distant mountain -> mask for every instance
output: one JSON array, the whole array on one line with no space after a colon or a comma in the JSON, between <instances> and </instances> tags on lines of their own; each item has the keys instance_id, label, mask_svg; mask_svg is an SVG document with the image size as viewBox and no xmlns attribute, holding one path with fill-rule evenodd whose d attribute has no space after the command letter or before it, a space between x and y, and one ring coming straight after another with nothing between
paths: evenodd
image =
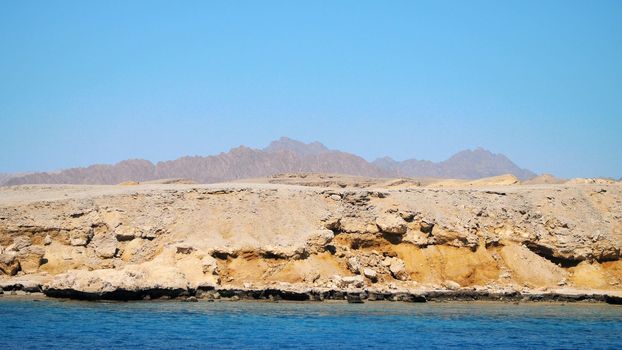
<instances>
[{"instance_id":1,"label":"distant mountain","mask_svg":"<svg viewBox=\"0 0 622 350\"><path fill-rule=\"evenodd\" d=\"M0 185L1 185L7 181L9 179L13 177L14 177L14 175L9 173L0 173Z\"/></svg>"},{"instance_id":2,"label":"distant mountain","mask_svg":"<svg viewBox=\"0 0 622 350\"><path fill-rule=\"evenodd\" d=\"M504 174L512 174L521 179L527 179L536 176L536 174L528 170L520 168L504 155L492 153L482 148L478 148L474 150L467 150L457 153L448 159L442 162L436 163L429 161L412 159L399 162L388 157L380 158L372 163L379 168L394 174L398 177L428 177L445 178L474 179L499 175Z\"/></svg>"},{"instance_id":3,"label":"distant mountain","mask_svg":"<svg viewBox=\"0 0 622 350\"><path fill-rule=\"evenodd\" d=\"M26 173L0 173L0 186L1 186L6 183L6 182L12 178L23 176L28 174Z\"/></svg>"},{"instance_id":4,"label":"distant mountain","mask_svg":"<svg viewBox=\"0 0 622 350\"><path fill-rule=\"evenodd\" d=\"M510 173L522 179L536 176L532 172L518 167L505 156L480 149L463 151L442 162L437 163L423 160L414 160L396 161L388 157L381 158L371 163L356 155L326 148L323 144L316 142L307 144L284 137L273 142L264 149L253 149L243 146L232 149L228 152L206 157L198 156L179 158L175 160L159 162L154 164L149 161L137 159L123 161L113 165L94 165L84 168L73 168L54 173L34 173L21 176L14 176L5 181L5 185L46 183L71 184L115 184L127 181L147 181L166 178L185 178L201 183L210 183L256 177L260 177L289 172L311 172L334 173L374 177L431 177L472 179Z\"/></svg>"}]
</instances>

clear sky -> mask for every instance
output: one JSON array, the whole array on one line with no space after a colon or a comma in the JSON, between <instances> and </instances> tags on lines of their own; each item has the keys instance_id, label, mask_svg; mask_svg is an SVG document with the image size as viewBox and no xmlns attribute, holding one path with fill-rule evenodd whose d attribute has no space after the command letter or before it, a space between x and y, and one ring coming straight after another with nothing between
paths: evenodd
<instances>
[{"instance_id":1,"label":"clear sky","mask_svg":"<svg viewBox=\"0 0 622 350\"><path fill-rule=\"evenodd\" d=\"M309 142L317 140L333 148L360 154L370 160L386 154L400 160L410 158L442 160L458 151L479 146L508 156L522 167L566 177L587 176L622 177L622 0L546 1L241 1L0 1L0 172L50 170L143 157L156 162L186 155L210 155L242 144L258 148L283 135Z\"/></svg>"}]
</instances>

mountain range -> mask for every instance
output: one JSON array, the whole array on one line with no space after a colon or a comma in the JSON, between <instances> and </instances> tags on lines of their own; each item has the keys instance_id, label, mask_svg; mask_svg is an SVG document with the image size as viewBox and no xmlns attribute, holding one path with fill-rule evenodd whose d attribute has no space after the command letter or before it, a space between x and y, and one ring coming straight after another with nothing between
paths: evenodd
<instances>
[{"instance_id":1,"label":"mountain range","mask_svg":"<svg viewBox=\"0 0 622 350\"><path fill-rule=\"evenodd\" d=\"M484 149L467 150L457 153L445 161L437 162L413 159L397 161L389 157L380 158L372 162L350 153L329 149L319 142L306 144L302 142L283 137L262 149L256 149L240 146L227 152L211 156L188 156L168 161L162 161L155 164L147 160L137 159L125 160L113 165L94 165L83 168L73 168L55 172L42 172L12 176L4 173L0 180L1 185L35 184L116 184L126 181L144 181L173 178L185 178L201 183L213 183L248 178L269 176L280 173L311 172L344 174L371 177L428 177L473 179L511 173L520 179L526 179L536 176L533 172L519 167L504 155L492 153Z\"/></svg>"}]
</instances>

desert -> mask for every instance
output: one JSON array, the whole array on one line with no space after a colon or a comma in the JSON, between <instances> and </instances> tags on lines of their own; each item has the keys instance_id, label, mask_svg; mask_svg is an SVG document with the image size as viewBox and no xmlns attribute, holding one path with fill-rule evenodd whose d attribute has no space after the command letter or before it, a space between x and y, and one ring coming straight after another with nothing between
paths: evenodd
<instances>
[{"instance_id":1,"label":"desert","mask_svg":"<svg viewBox=\"0 0 622 350\"><path fill-rule=\"evenodd\" d=\"M622 262L620 252L622 237L622 185L611 181L574 181L558 184L523 184L511 175L475 180L446 180L383 179L310 173L306 174L284 174L238 182L199 185L172 180L114 185L25 185L0 187L0 286L5 294L42 293L51 297L118 300L168 298L298 300L346 299L423 301L432 300L538 300L619 302L622 295Z\"/></svg>"}]
</instances>

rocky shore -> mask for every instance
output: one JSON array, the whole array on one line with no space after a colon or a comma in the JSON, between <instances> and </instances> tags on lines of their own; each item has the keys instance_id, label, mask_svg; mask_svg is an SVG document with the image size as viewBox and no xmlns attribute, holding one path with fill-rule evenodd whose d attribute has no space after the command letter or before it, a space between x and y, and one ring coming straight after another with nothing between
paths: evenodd
<instances>
[{"instance_id":1,"label":"rocky shore","mask_svg":"<svg viewBox=\"0 0 622 350\"><path fill-rule=\"evenodd\" d=\"M78 299L141 300L168 298L207 300L348 300L352 302L381 300L415 302L460 300L545 301L579 301L620 303L622 295L622 186L618 183L520 185L516 181L456 183L451 186L425 186L413 181L370 182L366 188L351 187L336 180L340 186L272 183L243 183L210 185L158 184L111 186L30 185L0 188L0 288L6 293L43 293L49 297Z\"/></svg>"},{"instance_id":2,"label":"rocky shore","mask_svg":"<svg viewBox=\"0 0 622 350\"><path fill-rule=\"evenodd\" d=\"M174 300L195 302L200 300L209 301L238 301L242 300L275 302L282 301L314 302L331 301L343 301L360 303L379 301L421 303L429 302L470 301L531 302L578 302L597 303L604 302L609 304L622 305L622 297L616 295L576 291L536 293L532 291L523 293L511 290L493 292L486 290L465 289L459 290L443 290L412 292L408 291L350 290L300 290L270 289L205 288L181 290L163 289L135 290L123 290L119 289L109 292L86 292L79 290L46 288L42 286L25 286L17 285L5 285L6 289L0 290L0 298L3 294L11 296L44 296L52 298L66 298L80 300L98 300L125 301L140 300L144 301L155 300Z\"/></svg>"}]
</instances>

